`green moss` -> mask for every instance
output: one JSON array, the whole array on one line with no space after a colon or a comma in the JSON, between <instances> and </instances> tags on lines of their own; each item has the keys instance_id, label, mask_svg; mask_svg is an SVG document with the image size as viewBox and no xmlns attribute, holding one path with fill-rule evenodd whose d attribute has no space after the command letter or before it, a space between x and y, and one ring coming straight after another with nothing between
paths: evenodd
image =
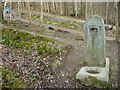
<instances>
[{"instance_id":1,"label":"green moss","mask_svg":"<svg viewBox=\"0 0 120 90\"><path fill-rule=\"evenodd\" d=\"M112 33L114 36L116 34L116 30L113 30Z\"/></svg>"},{"instance_id":2,"label":"green moss","mask_svg":"<svg viewBox=\"0 0 120 90\"><path fill-rule=\"evenodd\" d=\"M84 66L88 65L88 62L84 61L83 60L83 64Z\"/></svg>"},{"instance_id":3,"label":"green moss","mask_svg":"<svg viewBox=\"0 0 120 90\"><path fill-rule=\"evenodd\" d=\"M40 20L40 16L35 16L31 15L31 19L38 21Z\"/></svg>"},{"instance_id":4,"label":"green moss","mask_svg":"<svg viewBox=\"0 0 120 90\"><path fill-rule=\"evenodd\" d=\"M75 36L75 40L83 40L83 37L81 36Z\"/></svg>"},{"instance_id":5,"label":"green moss","mask_svg":"<svg viewBox=\"0 0 120 90\"><path fill-rule=\"evenodd\" d=\"M21 13L22 18L25 14L26 13Z\"/></svg>"},{"instance_id":6,"label":"green moss","mask_svg":"<svg viewBox=\"0 0 120 90\"><path fill-rule=\"evenodd\" d=\"M54 20L49 20L48 16L47 18L43 18L42 21L42 22L50 24L57 24L58 22Z\"/></svg>"},{"instance_id":7,"label":"green moss","mask_svg":"<svg viewBox=\"0 0 120 90\"><path fill-rule=\"evenodd\" d=\"M92 85L96 87L98 87L107 88L111 86L112 85L108 82L105 82L97 79L97 78L90 76L87 78L82 80L82 83L88 85Z\"/></svg>"},{"instance_id":8,"label":"green moss","mask_svg":"<svg viewBox=\"0 0 120 90\"><path fill-rule=\"evenodd\" d=\"M105 48L110 48L110 46L106 45Z\"/></svg>"},{"instance_id":9,"label":"green moss","mask_svg":"<svg viewBox=\"0 0 120 90\"><path fill-rule=\"evenodd\" d=\"M20 74L18 73L13 73L13 71L9 69L5 68L2 68L2 78L3 82L2 87L5 88L24 88L24 84L23 83L20 79Z\"/></svg>"},{"instance_id":10,"label":"green moss","mask_svg":"<svg viewBox=\"0 0 120 90\"><path fill-rule=\"evenodd\" d=\"M48 18L44 18L42 21L45 23L52 24L57 24L58 26L62 26L68 28L75 29L79 29L79 27L77 25L73 24L69 24L64 22L58 23L57 21L53 20L49 20Z\"/></svg>"},{"instance_id":11,"label":"green moss","mask_svg":"<svg viewBox=\"0 0 120 90\"><path fill-rule=\"evenodd\" d=\"M2 20L2 24L7 24L7 21L6 20Z\"/></svg>"},{"instance_id":12,"label":"green moss","mask_svg":"<svg viewBox=\"0 0 120 90\"><path fill-rule=\"evenodd\" d=\"M44 18L43 17L42 22L47 23L49 22L49 19L48 18Z\"/></svg>"},{"instance_id":13,"label":"green moss","mask_svg":"<svg viewBox=\"0 0 120 90\"><path fill-rule=\"evenodd\" d=\"M21 13L21 17L25 18L29 18L29 14L25 13Z\"/></svg>"}]
</instances>

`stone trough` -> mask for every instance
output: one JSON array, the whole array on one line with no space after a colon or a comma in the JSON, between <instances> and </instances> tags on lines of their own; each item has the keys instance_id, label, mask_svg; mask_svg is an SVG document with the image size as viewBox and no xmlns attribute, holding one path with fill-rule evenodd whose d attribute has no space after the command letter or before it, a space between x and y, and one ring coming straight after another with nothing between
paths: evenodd
<instances>
[{"instance_id":1,"label":"stone trough","mask_svg":"<svg viewBox=\"0 0 120 90\"><path fill-rule=\"evenodd\" d=\"M93 81L95 80L91 80L90 82L90 78L93 77L97 80L99 80L107 83L109 80L109 60L110 59L106 58L106 66L104 67L92 67L86 66L81 68L77 74L76 77L76 79L80 79L83 83L85 79L85 84L92 85L90 84L95 84L97 83Z\"/></svg>"}]
</instances>

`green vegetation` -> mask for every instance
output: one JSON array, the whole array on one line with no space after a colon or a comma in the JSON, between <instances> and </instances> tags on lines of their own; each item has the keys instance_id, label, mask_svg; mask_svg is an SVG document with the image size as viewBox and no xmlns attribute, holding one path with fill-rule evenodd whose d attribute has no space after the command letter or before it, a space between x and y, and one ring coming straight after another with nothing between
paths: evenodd
<instances>
[{"instance_id":1,"label":"green vegetation","mask_svg":"<svg viewBox=\"0 0 120 90\"><path fill-rule=\"evenodd\" d=\"M0 7L0 22L2 22L3 18L3 13L4 7L3 9L3 4L1 4Z\"/></svg>"},{"instance_id":2,"label":"green vegetation","mask_svg":"<svg viewBox=\"0 0 120 90\"><path fill-rule=\"evenodd\" d=\"M21 13L21 16L24 17L25 15L25 13Z\"/></svg>"},{"instance_id":3,"label":"green vegetation","mask_svg":"<svg viewBox=\"0 0 120 90\"><path fill-rule=\"evenodd\" d=\"M43 17L42 22L49 23L49 19L48 18L44 18Z\"/></svg>"},{"instance_id":4,"label":"green vegetation","mask_svg":"<svg viewBox=\"0 0 120 90\"><path fill-rule=\"evenodd\" d=\"M78 35L76 35L75 38L75 40L82 40L83 42L83 37Z\"/></svg>"},{"instance_id":5,"label":"green vegetation","mask_svg":"<svg viewBox=\"0 0 120 90\"><path fill-rule=\"evenodd\" d=\"M3 44L10 45L8 46L13 46L17 48L26 49L33 49L37 51L40 55L44 55L45 56L57 53L63 50L59 47L57 46L59 46L57 42L53 40L46 38L45 38L38 36L23 32L11 29L7 29L3 28L2 31L2 35L3 35L2 37L4 41Z\"/></svg>"},{"instance_id":6,"label":"green vegetation","mask_svg":"<svg viewBox=\"0 0 120 90\"><path fill-rule=\"evenodd\" d=\"M31 15L31 19L38 21L40 20L40 16L35 16Z\"/></svg>"},{"instance_id":7,"label":"green vegetation","mask_svg":"<svg viewBox=\"0 0 120 90\"><path fill-rule=\"evenodd\" d=\"M114 36L116 34L116 30L113 30L112 33Z\"/></svg>"},{"instance_id":8,"label":"green vegetation","mask_svg":"<svg viewBox=\"0 0 120 90\"><path fill-rule=\"evenodd\" d=\"M54 20L49 20L49 18L50 17L46 16L42 19L42 22L50 24L54 24L60 26L61 26L72 29L79 29L79 27L77 25L63 22L58 23L58 21ZM40 20L40 16L35 16L31 15L31 19L34 20L40 21L38 20ZM21 16L25 18L29 18L29 16L25 13L21 13Z\"/></svg>"},{"instance_id":9,"label":"green vegetation","mask_svg":"<svg viewBox=\"0 0 120 90\"><path fill-rule=\"evenodd\" d=\"M24 84L23 83L20 79L20 74L18 73L13 73L13 71L9 69L5 68L2 68L2 80L3 82L2 87L5 88L24 88Z\"/></svg>"},{"instance_id":10,"label":"green vegetation","mask_svg":"<svg viewBox=\"0 0 120 90\"><path fill-rule=\"evenodd\" d=\"M75 29L79 29L79 27L77 25L68 23L62 22L58 23L58 21L54 20L49 20L49 17L45 16L47 17L44 17L42 21L49 24L55 24L59 26L62 26L68 28Z\"/></svg>"},{"instance_id":11,"label":"green vegetation","mask_svg":"<svg viewBox=\"0 0 120 90\"><path fill-rule=\"evenodd\" d=\"M52 66L54 70L60 66L60 61L61 63L60 57L53 57L52 60L53 64L52 62Z\"/></svg>"},{"instance_id":12,"label":"green vegetation","mask_svg":"<svg viewBox=\"0 0 120 90\"><path fill-rule=\"evenodd\" d=\"M2 24L7 24L7 21L3 19L2 22Z\"/></svg>"},{"instance_id":13,"label":"green vegetation","mask_svg":"<svg viewBox=\"0 0 120 90\"><path fill-rule=\"evenodd\" d=\"M73 29L78 29L79 27L78 26L74 24L70 24L63 22L57 24L60 26L61 26Z\"/></svg>"},{"instance_id":14,"label":"green vegetation","mask_svg":"<svg viewBox=\"0 0 120 90\"><path fill-rule=\"evenodd\" d=\"M31 15L31 19L34 20L39 21L40 20L40 16L35 16ZM29 18L29 14L25 13L22 12L21 15L21 17L26 18L30 19Z\"/></svg>"},{"instance_id":15,"label":"green vegetation","mask_svg":"<svg viewBox=\"0 0 120 90\"><path fill-rule=\"evenodd\" d=\"M44 18L43 17L42 22L50 24L57 24L59 22L52 20L47 19L49 18Z\"/></svg>"},{"instance_id":16,"label":"green vegetation","mask_svg":"<svg viewBox=\"0 0 120 90\"><path fill-rule=\"evenodd\" d=\"M26 13L21 13L21 17L25 18L29 18L29 15Z\"/></svg>"},{"instance_id":17,"label":"green vegetation","mask_svg":"<svg viewBox=\"0 0 120 90\"><path fill-rule=\"evenodd\" d=\"M49 24L58 24L56 25L60 26L72 29L78 29L79 27L77 25L73 24L69 24L64 22L58 23L59 22L52 20L47 19L49 18L44 18L42 21Z\"/></svg>"}]
</instances>

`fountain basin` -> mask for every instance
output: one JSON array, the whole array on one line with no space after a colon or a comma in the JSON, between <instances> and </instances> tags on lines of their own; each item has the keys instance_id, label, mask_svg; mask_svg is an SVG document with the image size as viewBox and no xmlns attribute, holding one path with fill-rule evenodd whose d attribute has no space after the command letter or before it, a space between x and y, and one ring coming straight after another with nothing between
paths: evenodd
<instances>
[{"instance_id":1,"label":"fountain basin","mask_svg":"<svg viewBox=\"0 0 120 90\"><path fill-rule=\"evenodd\" d=\"M109 80L109 60L110 59L106 58L106 63L105 67L90 67L86 66L81 68L77 74L76 77L77 80L78 78L81 82L86 83L91 85L92 84L97 84L93 82L97 82L97 80L101 82L108 82Z\"/></svg>"}]
</instances>

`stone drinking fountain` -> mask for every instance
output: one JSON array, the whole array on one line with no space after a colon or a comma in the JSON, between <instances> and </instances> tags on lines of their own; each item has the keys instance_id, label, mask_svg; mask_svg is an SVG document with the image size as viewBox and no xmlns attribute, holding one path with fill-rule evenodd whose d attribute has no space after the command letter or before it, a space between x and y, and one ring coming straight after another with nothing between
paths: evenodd
<instances>
[{"instance_id":1,"label":"stone drinking fountain","mask_svg":"<svg viewBox=\"0 0 120 90\"><path fill-rule=\"evenodd\" d=\"M88 18L85 22L84 27L84 60L85 66L80 69L76 76L76 79L80 80L83 83L87 85L92 85L103 86L108 84L109 78L109 60L110 59L106 58L105 51L105 28L103 19L99 16L95 16L97 15L93 16L92 16Z\"/></svg>"}]
</instances>

